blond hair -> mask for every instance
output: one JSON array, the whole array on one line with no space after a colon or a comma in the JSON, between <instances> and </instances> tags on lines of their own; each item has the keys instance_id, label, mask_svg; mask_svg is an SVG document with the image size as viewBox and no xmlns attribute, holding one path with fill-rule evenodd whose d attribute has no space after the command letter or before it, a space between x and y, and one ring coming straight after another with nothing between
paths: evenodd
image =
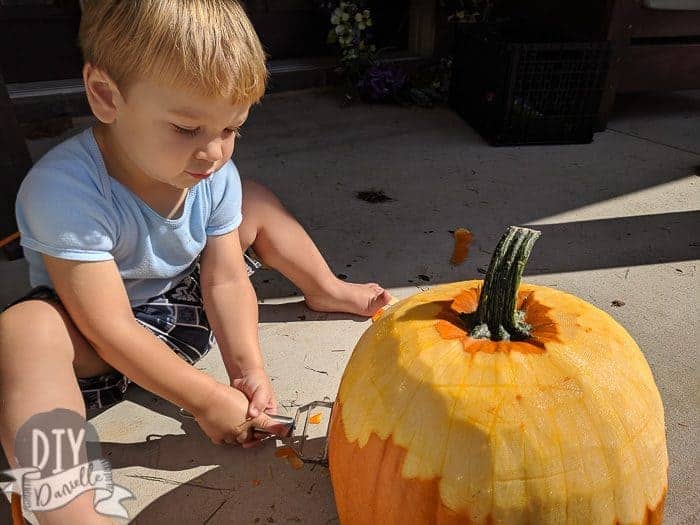
<instances>
[{"instance_id":1,"label":"blond hair","mask_svg":"<svg viewBox=\"0 0 700 525\"><path fill-rule=\"evenodd\" d=\"M79 35L84 61L105 71L125 93L130 84L140 78L158 78L192 87L208 96L230 97L233 103L255 103L263 96L268 76L263 48L254 29L243 8L237 0L84 0Z\"/></svg>"}]
</instances>

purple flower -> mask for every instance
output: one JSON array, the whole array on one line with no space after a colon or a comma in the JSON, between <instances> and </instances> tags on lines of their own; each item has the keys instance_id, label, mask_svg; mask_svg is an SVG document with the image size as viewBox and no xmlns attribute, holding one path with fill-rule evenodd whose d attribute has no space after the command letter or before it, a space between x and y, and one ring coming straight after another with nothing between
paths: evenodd
<instances>
[{"instance_id":1,"label":"purple flower","mask_svg":"<svg viewBox=\"0 0 700 525\"><path fill-rule=\"evenodd\" d=\"M364 75L358 83L358 88L362 94L375 101L379 101L389 99L396 95L406 82L407 78L404 72L392 64L376 64L367 69Z\"/></svg>"}]
</instances>

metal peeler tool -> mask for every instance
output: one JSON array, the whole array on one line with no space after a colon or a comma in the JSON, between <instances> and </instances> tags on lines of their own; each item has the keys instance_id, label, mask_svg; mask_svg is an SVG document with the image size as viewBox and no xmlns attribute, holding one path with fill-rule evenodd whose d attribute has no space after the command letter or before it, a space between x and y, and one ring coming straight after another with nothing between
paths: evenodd
<instances>
[{"instance_id":1,"label":"metal peeler tool","mask_svg":"<svg viewBox=\"0 0 700 525\"><path fill-rule=\"evenodd\" d=\"M276 439L278 447L287 446L305 463L319 464L328 467L327 436L330 423L333 402L326 400L312 402L298 408L294 417L274 414L268 415L275 424L284 428L282 435L271 433L264 429L254 428L254 432L265 435L261 440ZM180 413L183 417L193 418L192 414L181 408Z\"/></svg>"}]
</instances>

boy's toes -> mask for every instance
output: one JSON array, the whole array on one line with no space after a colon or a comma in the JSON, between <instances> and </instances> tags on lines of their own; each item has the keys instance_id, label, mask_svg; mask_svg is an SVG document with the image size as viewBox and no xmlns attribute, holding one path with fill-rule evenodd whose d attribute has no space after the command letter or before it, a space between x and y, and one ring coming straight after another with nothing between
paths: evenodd
<instances>
[{"instance_id":1,"label":"boy's toes","mask_svg":"<svg viewBox=\"0 0 700 525\"><path fill-rule=\"evenodd\" d=\"M336 312L343 312L368 317L373 315L381 308L395 301L394 297L377 283L356 284L339 281L337 289L331 294L306 295L305 299L308 307L315 311Z\"/></svg>"},{"instance_id":2,"label":"boy's toes","mask_svg":"<svg viewBox=\"0 0 700 525\"><path fill-rule=\"evenodd\" d=\"M368 305L368 309L369 315L373 315L380 309L389 304L396 301L394 297L387 291L376 285L375 290L376 294L370 301Z\"/></svg>"}]
</instances>

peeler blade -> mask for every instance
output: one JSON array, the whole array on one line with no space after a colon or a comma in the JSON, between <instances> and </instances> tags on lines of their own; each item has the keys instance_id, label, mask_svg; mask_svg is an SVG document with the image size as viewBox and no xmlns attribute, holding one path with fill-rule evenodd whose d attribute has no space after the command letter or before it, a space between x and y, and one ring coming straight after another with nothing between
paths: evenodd
<instances>
[{"instance_id":1,"label":"peeler blade","mask_svg":"<svg viewBox=\"0 0 700 525\"><path fill-rule=\"evenodd\" d=\"M328 467L328 433L333 405L330 400L312 402L299 408L295 414L293 430L288 437L278 438L278 447L287 446L305 463L320 464Z\"/></svg>"}]
</instances>

